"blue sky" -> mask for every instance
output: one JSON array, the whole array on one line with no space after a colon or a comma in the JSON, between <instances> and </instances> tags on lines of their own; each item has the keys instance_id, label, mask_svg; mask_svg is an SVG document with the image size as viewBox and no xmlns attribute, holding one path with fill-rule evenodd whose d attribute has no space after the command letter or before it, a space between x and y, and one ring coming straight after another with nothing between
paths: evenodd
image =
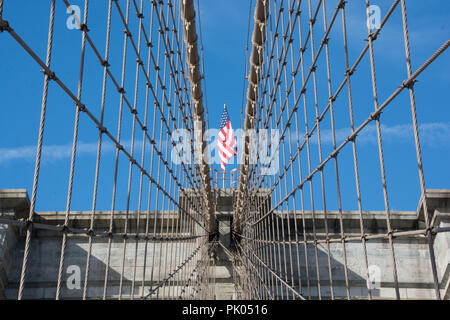
<instances>
[{"instance_id":1,"label":"blue sky","mask_svg":"<svg viewBox=\"0 0 450 320\"><path fill-rule=\"evenodd\" d=\"M39 67L6 32L0 34L0 188L25 188L31 192L42 91L43 78ZM240 128L242 101L244 72L249 6L249 0L200 0L200 9L204 50L207 102L210 128L217 128L225 101L234 128ZM419 77L416 87L416 100L427 188L450 189L450 112L448 98L450 86L450 54L446 52ZM415 210L420 196L415 151L412 136L409 96L405 90L385 111L382 116L383 136L390 200L392 209ZM44 153L38 195L37 210L63 210L65 206L73 126L73 104L56 86L51 85L50 89ZM417 69L450 36L450 2L446 0L419 1L409 0L407 6L413 70ZM384 101L406 77L400 10L399 5L375 44L375 54L379 100ZM44 61L45 55L48 24L49 0L5 0L4 16L15 30ZM55 43L52 67L69 87L76 93L79 58L80 32L65 27L67 16L62 1L57 1L57 12L55 24ZM379 185L377 145L374 127L370 125L357 141L365 209L384 209ZM85 123L81 127L73 210L89 210L92 196L92 176L94 171L97 133L94 127ZM363 0L350 0L347 9L350 64L352 64L366 43L367 32L365 26ZM354 99L356 125L360 124L373 108L367 56L352 79ZM342 157L341 180L343 193L348 194L344 201L344 209L355 209L353 167L351 160L351 148L345 147ZM333 89L343 80L344 66L341 27L330 33L330 48L332 55ZM92 1L93 8L90 13L90 24L92 38L103 45L106 14L97 15L107 2ZM84 96L89 101L98 101L101 67L86 70ZM100 177L103 187L99 192L99 209L109 210L111 201L111 174ZM338 142L346 138L349 132L348 113L337 113L337 132ZM323 125L324 155L332 149L328 126ZM386 13L392 0L372 1L380 7L382 17ZM345 95L336 102L336 110L347 110L346 99ZM123 34L112 45L120 58ZM106 142L104 152L112 159L115 148ZM111 63L113 72L120 80L120 63ZM331 15L337 1L327 1L328 15ZM115 128L115 116L105 120ZM333 188L330 183L329 199L333 203ZM82 0L71 0L72 4L83 6ZM118 187L126 188L126 176ZM325 90L319 101L326 101ZM124 132L124 142L131 135ZM121 32L118 20L116 34ZM117 208L123 209L123 198ZM325 82L318 87L327 88ZM326 104L322 103L318 108L323 109ZM335 170L329 165L330 174Z\"/></svg>"}]
</instances>

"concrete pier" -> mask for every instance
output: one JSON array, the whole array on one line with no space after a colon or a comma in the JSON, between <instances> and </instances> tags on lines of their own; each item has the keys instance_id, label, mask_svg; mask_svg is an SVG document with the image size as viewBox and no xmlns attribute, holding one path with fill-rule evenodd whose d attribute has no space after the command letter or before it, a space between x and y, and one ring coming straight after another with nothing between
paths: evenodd
<instances>
[{"instance_id":1,"label":"concrete pier","mask_svg":"<svg viewBox=\"0 0 450 320\"><path fill-rule=\"evenodd\" d=\"M346 282L344 266L344 249L346 254L348 268L347 272L350 295L355 298L367 299L366 269L363 257L363 247L360 241L347 241L344 248L341 242L319 243L316 253L313 241L312 218L316 221L316 240L325 239L325 212L286 212L276 211L273 219L283 220L285 234L291 234L280 243L260 243L248 245L261 257L282 257L281 263L270 258L269 267L286 277L293 287L300 288L305 297L316 299L320 288L322 298L331 298L331 289L335 298L346 298ZM107 253L107 238L95 238L92 249L87 291L88 299L102 298L105 273L108 269L108 298L117 298L123 268L122 284L124 297L130 297L133 281L135 298L140 298L142 291L142 280L145 271L144 293L148 291L166 276L168 271L160 269L158 259L161 249L163 258L168 260L161 265L174 265L185 258L174 254L166 258L164 252L182 252L174 249L186 244L191 248L183 254L187 255L195 249L197 240L135 242L132 233L126 243L127 251L123 261L123 239L112 240L110 263L106 269ZM25 190L1 190L0 195L0 244L0 299L17 299L24 248L25 233L19 226L4 223L4 219L19 220L27 217L29 201ZM231 300L239 297L239 284L246 280L238 278L244 276L232 258L236 250L231 240L233 192L222 190L217 193L216 205L217 240L221 243L210 261L211 269L210 283L214 283L215 299ZM422 233L394 239L394 245L400 297L404 299L435 299L434 288L427 238ZM61 233L50 230L35 229L32 236L24 299L54 299L62 240ZM73 234L68 237L60 298L71 299L81 299L84 285L89 236L81 234ZM371 269L372 293L374 299L390 299L395 297L393 268L389 244L385 237L367 240L367 259ZM440 232L435 237L433 242L442 299L450 299L450 232ZM428 207L433 228L450 228L449 190L430 191L430 196L434 199ZM420 201L416 212L391 212L391 226L397 232L423 229L423 210ZM365 232L369 235L385 234L386 230L385 212L363 212ZM343 211L343 225L347 237L357 237L360 233L359 213ZM64 212L37 212L35 222L50 225L62 225L64 218ZM162 289L158 298L164 298L165 292L179 292L189 281L180 274L172 278L169 285ZM331 238L339 238L340 214L329 210L326 215ZM90 212L71 212L71 227L88 228L90 220ZM167 212L155 220L158 228L179 218L178 212ZM95 221L97 228L106 230L111 212L97 212ZM276 280L265 268L259 268L261 275L269 285L270 290L276 290ZM126 214L117 211L114 215L115 227L119 230L124 225ZM137 217L135 211L128 214L130 229L135 231ZM297 240L293 228L295 219L299 227ZM179 235L190 235L190 230L180 230ZM275 294L286 297L290 292L275 292ZM81 275L79 283L74 282L74 276ZM303 230L306 234L307 244L303 243Z\"/></svg>"}]
</instances>

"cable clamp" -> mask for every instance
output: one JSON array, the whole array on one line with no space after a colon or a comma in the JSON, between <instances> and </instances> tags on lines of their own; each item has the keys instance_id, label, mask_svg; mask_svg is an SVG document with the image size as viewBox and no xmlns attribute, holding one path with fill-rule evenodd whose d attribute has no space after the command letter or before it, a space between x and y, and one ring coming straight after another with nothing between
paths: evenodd
<instances>
[{"instance_id":1,"label":"cable clamp","mask_svg":"<svg viewBox=\"0 0 450 320\"><path fill-rule=\"evenodd\" d=\"M105 132L106 134L107 130L103 125L99 124L97 127L103 135Z\"/></svg>"},{"instance_id":2,"label":"cable clamp","mask_svg":"<svg viewBox=\"0 0 450 320\"><path fill-rule=\"evenodd\" d=\"M65 224L61 226L60 225L61 229L60 232L65 233L67 233L69 231L69 227Z\"/></svg>"},{"instance_id":3,"label":"cable clamp","mask_svg":"<svg viewBox=\"0 0 450 320\"><path fill-rule=\"evenodd\" d=\"M85 112L86 110L86 108L84 104L80 103L78 104L77 105L79 112Z\"/></svg>"},{"instance_id":4,"label":"cable clamp","mask_svg":"<svg viewBox=\"0 0 450 320\"><path fill-rule=\"evenodd\" d=\"M130 38L132 38L132 36L131 32L127 29L126 28L123 32Z\"/></svg>"},{"instance_id":5,"label":"cable clamp","mask_svg":"<svg viewBox=\"0 0 450 320\"><path fill-rule=\"evenodd\" d=\"M356 137L357 137L357 133L355 132L353 133L348 137L348 141L355 141Z\"/></svg>"},{"instance_id":6,"label":"cable clamp","mask_svg":"<svg viewBox=\"0 0 450 320\"><path fill-rule=\"evenodd\" d=\"M337 8L340 9L344 9L345 5L347 2L348 1L342 1L338 4Z\"/></svg>"},{"instance_id":7,"label":"cable clamp","mask_svg":"<svg viewBox=\"0 0 450 320\"><path fill-rule=\"evenodd\" d=\"M0 19L0 32L6 31L10 31L13 29L11 29L7 20Z\"/></svg>"},{"instance_id":8,"label":"cable clamp","mask_svg":"<svg viewBox=\"0 0 450 320\"><path fill-rule=\"evenodd\" d=\"M349 75L347 76L352 76L354 72L356 69L355 70L347 69L345 73L344 74L345 76Z\"/></svg>"},{"instance_id":9,"label":"cable clamp","mask_svg":"<svg viewBox=\"0 0 450 320\"><path fill-rule=\"evenodd\" d=\"M48 76L49 80L56 80L56 76L54 72L49 69L50 70L44 70L46 69L40 71L44 73L44 74Z\"/></svg>"},{"instance_id":10,"label":"cable clamp","mask_svg":"<svg viewBox=\"0 0 450 320\"><path fill-rule=\"evenodd\" d=\"M368 36L369 37L363 40L367 41L374 41L376 40L379 33L370 33Z\"/></svg>"},{"instance_id":11,"label":"cable clamp","mask_svg":"<svg viewBox=\"0 0 450 320\"><path fill-rule=\"evenodd\" d=\"M25 222L25 226L23 226L27 229L32 228L34 223L33 222L31 219L26 219Z\"/></svg>"},{"instance_id":12,"label":"cable clamp","mask_svg":"<svg viewBox=\"0 0 450 320\"><path fill-rule=\"evenodd\" d=\"M80 30L83 32L88 32L90 31L86 24L84 23L80 25Z\"/></svg>"},{"instance_id":13,"label":"cable clamp","mask_svg":"<svg viewBox=\"0 0 450 320\"><path fill-rule=\"evenodd\" d=\"M103 67L109 67L110 65L106 59L105 60L101 60L100 62Z\"/></svg>"},{"instance_id":14,"label":"cable clamp","mask_svg":"<svg viewBox=\"0 0 450 320\"><path fill-rule=\"evenodd\" d=\"M402 86L404 88L413 89L415 83L419 81L416 80L414 79L411 79L403 81Z\"/></svg>"},{"instance_id":15,"label":"cable clamp","mask_svg":"<svg viewBox=\"0 0 450 320\"><path fill-rule=\"evenodd\" d=\"M382 112L377 112L377 111L373 113L370 115L370 117L373 121L374 120L378 121L380 117L381 113Z\"/></svg>"}]
</instances>

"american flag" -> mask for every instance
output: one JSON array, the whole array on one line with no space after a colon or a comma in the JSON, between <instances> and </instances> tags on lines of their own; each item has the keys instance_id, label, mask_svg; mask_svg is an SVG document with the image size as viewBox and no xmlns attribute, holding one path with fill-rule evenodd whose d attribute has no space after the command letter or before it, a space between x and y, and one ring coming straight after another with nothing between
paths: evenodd
<instances>
[{"instance_id":1,"label":"american flag","mask_svg":"<svg viewBox=\"0 0 450 320\"><path fill-rule=\"evenodd\" d=\"M224 173L225 169L225 166L231 157L232 157L236 154L235 150L236 144L235 136L234 136L227 110L226 105L224 105L224 108L221 121L220 126L218 137L218 149L221 162L221 168Z\"/></svg>"}]
</instances>

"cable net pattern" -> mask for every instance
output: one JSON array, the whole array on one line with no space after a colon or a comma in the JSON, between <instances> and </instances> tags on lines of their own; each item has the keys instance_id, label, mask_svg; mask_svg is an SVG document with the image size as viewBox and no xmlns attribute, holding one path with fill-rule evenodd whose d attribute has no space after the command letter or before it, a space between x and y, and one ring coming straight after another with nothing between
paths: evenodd
<instances>
[{"instance_id":1,"label":"cable net pattern","mask_svg":"<svg viewBox=\"0 0 450 320\"><path fill-rule=\"evenodd\" d=\"M19 299L27 297L27 281L35 284L40 281L32 271L36 267L53 271L55 279L45 296L49 298L81 298L85 299L134 298L160 299L207 298L212 294L209 284L209 253L214 245L208 242L210 200L207 193L209 183L201 173L206 162L195 164L192 158L178 164L172 161L172 153L180 152L172 139L174 133L181 128L193 146L195 122L204 122L201 89L202 72L199 68L197 45L192 39L196 29L195 13L192 1L146 1L140 0L110 1L99 4L86 0L80 17L69 2L52 0L48 3L50 7L47 52L44 60L14 29L19 17L7 17L7 1L0 1L2 38L8 34L34 59L44 74L41 118L39 128L35 169L29 216L21 221L5 221L26 229L22 269L17 293ZM67 186L67 203L61 219L49 220L35 211L39 190L39 175L45 137L48 93L53 90L60 90L73 104L60 107L72 108L74 114L72 151ZM60 30L55 25L56 17L68 17L67 12L72 15L72 21L79 31L79 38L71 46L79 48L80 61L76 87L65 82L63 74L53 68L51 63L59 44L54 40ZM90 174L91 180L79 174L76 166L78 141L81 131L94 128L97 132L95 171ZM75 295L66 286L66 268L73 263L77 248L75 241L86 251L85 255L76 262L81 270L81 288ZM38 266L33 265L39 251L33 238L37 233L48 232L58 240L46 249L48 254L58 258ZM74 180L82 179L83 188L92 188L91 205L88 200L82 204L85 211L75 213L71 208ZM95 99L90 96L84 98L86 75L92 78L96 71L102 75ZM110 210L99 210L97 206L98 194L109 189ZM103 149L114 147L113 157L105 157ZM93 26L104 20L107 25L97 31ZM105 175L110 175L105 184Z\"/></svg>"},{"instance_id":2,"label":"cable net pattern","mask_svg":"<svg viewBox=\"0 0 450 320\"><path fill-rule=\"evenodd\" d=\"M380 271L390 280L392 292L384 297L402 298L399 281L408 282L406 270L411 267L398 260L397 255L402 243L413 238L426 238L427 270L426 274L432 284L431 291L436 298L440 298L439 282L433 243L435 234L449 230L433 226L429 214L416 113L414 84L417 78L449 45L448 39L416 70L412 70L405 0L392 1L389 10L382 16L378 28L367 25L367 38L358 40L358 48L363 41L362 49L352 60L349 52L357 45L349 36L348 7L357 4L345 1L275 0L271 1L256 1L248 78L247 101L244 124L246 130L271 130L279 133L279 139L268 143L246 137L238 192L235 203L234 235L238 245L239 269L237 283L241 298L258 299L326 299L375 298L384 295L372 287L371 265L376 262L378 252L383 252L383 263ZM421 204L425 213L421 225L398 228L394 221L398 216L389 203L389 186L385 164L386 151L383 145L383 112L387 113L403 91L409 94L409 119L413 133L417 162L418 186L422 195ZM386 26L396 18L403 38L405 77L390 91L380 84L376 73L377 61L374 48L383 36ZM371 151L369 165L361 161L360 136L374 128L377 149ZM370 193L361 191L361 166L367 171L378 172L369 184L382 186ZM353 19L364 21L371 20L371 3L367 0L359 3L362 8ZM363 207L364 200L377 197L383 205L378 212ZM384 225L374 229L367 223L376 216ZM267 174L267 157L278 170L273 174ZM359 93L365 86L371 99L362 99ZM347 125L351 128L344 136L336 131ZM355 79L362 73L366 76ZM351 269L359 271L357 276Z\"/></svg>"}]
</instances>

